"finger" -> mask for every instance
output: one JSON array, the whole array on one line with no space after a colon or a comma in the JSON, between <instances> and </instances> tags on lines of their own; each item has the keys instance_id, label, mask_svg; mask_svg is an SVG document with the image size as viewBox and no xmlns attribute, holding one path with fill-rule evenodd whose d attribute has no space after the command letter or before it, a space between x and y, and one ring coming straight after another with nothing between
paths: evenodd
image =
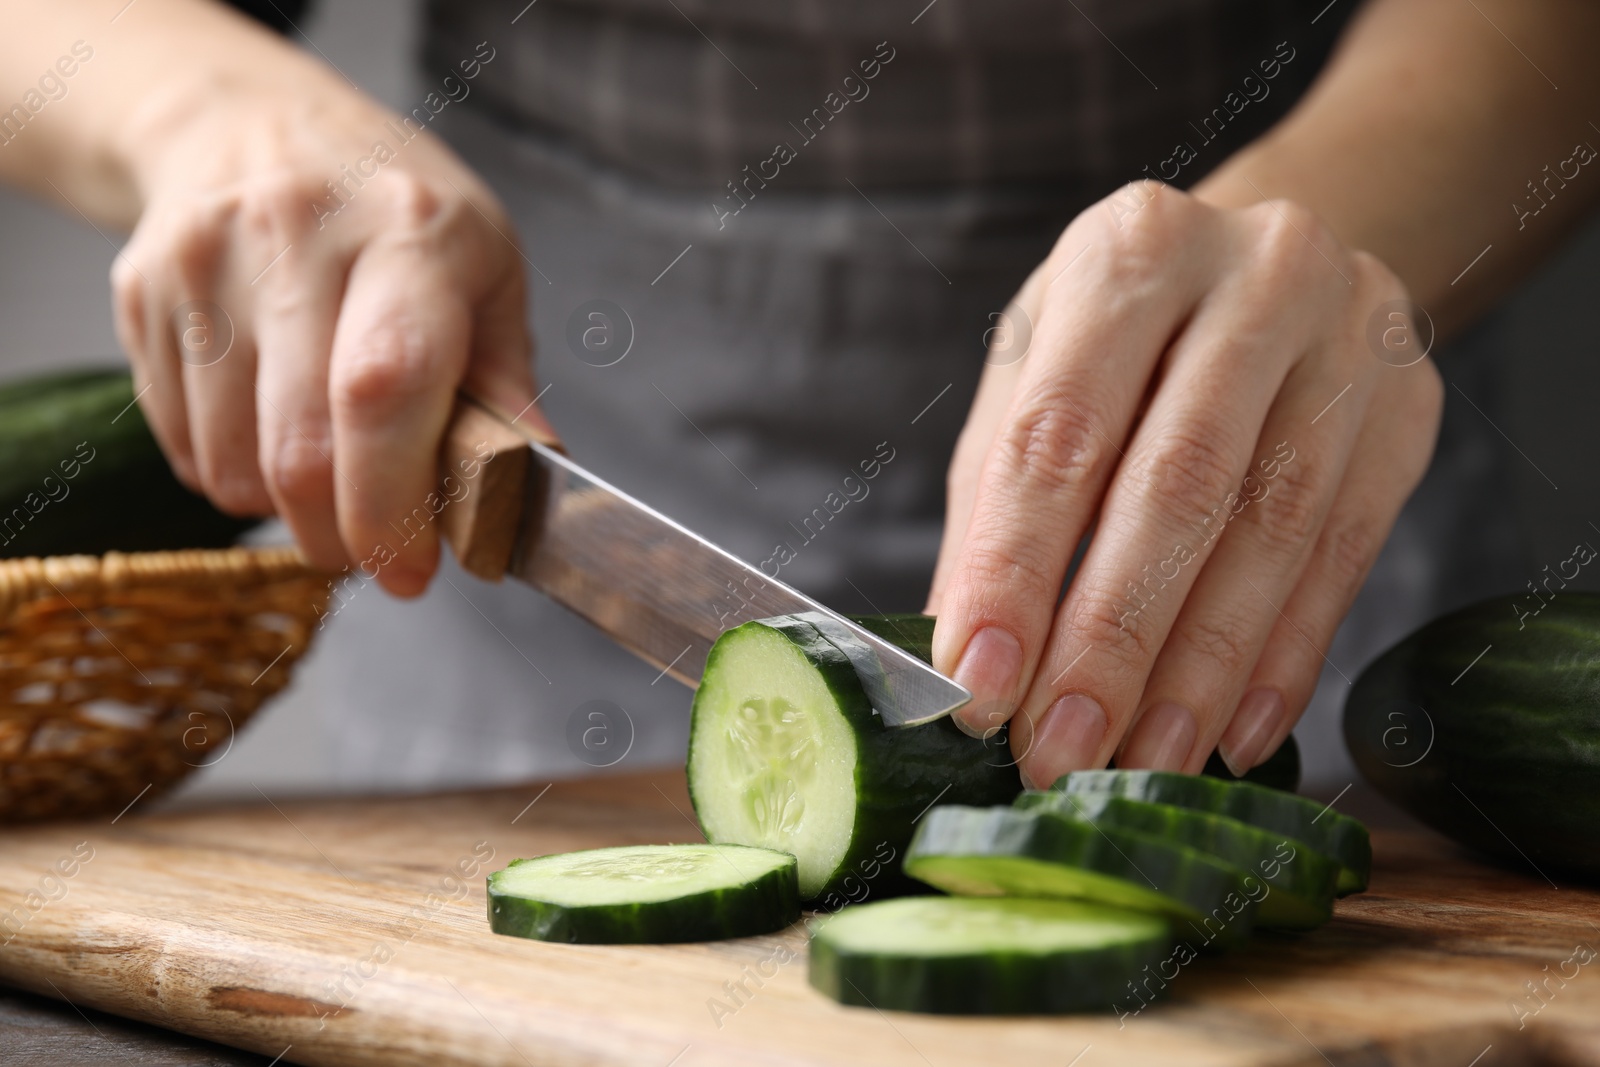
<instances>
[{"instance_id":1,"label":"finger","mask_svg":"<svg viewBox=\"0 0 1600 1067\"><path fill-rule=\"evenodd\" d=\"M1200 571L1157 658L1141 698L1141 709L1117 756L1118 767L1169 769L1198 773L1236 709L1245 683L1278 618L1275 605L1284 601L1301 578L1344 473L1371 394L1374 360L1367 352L1353 353L1342 359L1316 352L1295 366L1267 420L1248 471L1237 491L1242 509L1219 531L1215 550ZM1193 723L1192 742L1182 744L1186 718ZM1182 541L1173 549L1192 547L1193 541Z\"/></svg>"},{"instance_id":2,"label":"finger","mask_svg":"<svg viewBox=\"0 0 1600 1067\"><path fill-rule=\"evenodd\" d=\"M1290 222L1281 221L1223 251L1229 262L1245 259L1249 269L1231 270L1217 281L1172 349L1167 368L1105 500L1097 532L1065 598L1011 739L1030 753L1022 764L1024 779L1045 786L1067 771L1105 764L1134 718L1148 675L1186 597L1216 545L1217 533L1238 509L1238 493L1262 427L1296 355L1306 351L1320 325L1317 305L1283 300L1283 292L1316 291L1306 277L1304 239ZM1199 724L1182 708L1167 712L1163 733L1179 764L1186 759ZM1174 546L1193 542L1193 553L1174 553Z\"/></svg>"},{"instance_id":3,"label":"finger","mask_svg":"<svg viewBox=\"0 0 1600 1067\"><path fill-rule=\"evenodd\" d=\"M228 209L218 204L197 204L169 234L167 258L176 302L169 315L173 348L180 370L195 466L206 495L222 510L237 515L263 515L273 510L257 465L254 385L257 362L242 301L231 311L218 302L217 279L227 276L230 251Z\"/></svg>"},{"instance_id":4,"label":"finger","mask_svg":"<svg viewBox=\"0 0 1600 1067\"><path fill-rule=\"evenodd\" d=\"M1046 270L1050 260L1033 271L1002 314L1010 319L1001 328L1007 336L993 338L986 350L986 363L965 423L954 448L946 479L946 517L925 613L939 616L943 593L955 566L971 516L981 467L1016 388L1032 337L1033 323L1039 319L1044 291L1052 277Z\"/></svg>"},{"instance_id":5,"label":"finger","mask_svg":"<svg viewBox=\"0 0 1600 1067\"><path fill-rule=\"evenodd\" d=\"M438 554L436 467L438 448L469 353L472 310L460 287L459 266L432 241L410 235L384 236L367 245L352 267L333 343L330 385L337 521L343 541L358 567L393 593L404 596L420 593L434 570Z\"/></svg>"},{"instance_id":6,"label":"finger","mask_svg":"<svg viewBox=\"0 0 1600 1067\"><path fill-rule=\"evenodd\" d=\"M533 377L532 339L527 326L524 275L514 265L476 311L472 331L472 347L463 387L542 440L553 442L559 437L536 403L539 394Z\"/></svg>"},{"instance_id":7,"label":"finger","mask_svg":"<svg viewBox=\"0 0 1600 1067\"><path fill-rule=\"evenodd\" d=\"M168 342L167 299L162 297L150 264L157 258L142 254L149 241L145 233L137 233L113 263L111 278L118 340L130 360L135 393L150 429L178 479L195 492L203 491L193 459L180 368Z\"/></svg>"},{"instance_id":8,"label":"finger","mask_svg":"<svg viewBox=\"0 0 1600 1067\"><path fill-rule=\"evenodd\" d=\"M1044 647L1066 568L1109 479L1153 369L1204 290L1215 236L1208 212L1182 194L1162 189L1121 229L1112 228L1098 211L1079 218L1051 258L1057 275L1080 251L1083 259L1069 284L1049 283L1045 307L1012 400L984 460L970 522L943 600L934 640L935 665L974 693L972 704L956 713L958 723L970 732L987 732L1011 717L1019 695L1026 691ZM1189 254L1170 255L1181 233ZM984 722L973 719L979 708L989 712Z\"/></svg>"},{"instance_id":9,"label":"finger","mask_svg":"<svg viewBox=\"0 0 1600 1067\"><path fill-rule=\"evenodd\" d=\"M1287 737L1312 696L1325 663L1344 673L1325 656L1339 625L1350 608L1405 503L1427 469L1442 407L1443 389L1431 359L1407 368L1383 366L1370 411L1307 567L1287 602L1279 602L1273 629L1252 672L1243 696L1217 747L1231 768L1249 769L1269 757ZM1416 434L1427 433L1428 447L1417 447Z\"/></svg>"},{"instance_id":10,"label":"finger","mask_svg":"<svg viewBox=\"0 0 1600 1067\"><path fill-rule=\"evenodd\" d=\"M329 360L352 254L334 240L293 242L258 280L257 343L260 353L255 395L251 399L259 424L257 461L275 508L312 564L327 570L338 570L352 563L339 530L335 501L334 443L329 403Z\"/></svg>"}]
</instances>

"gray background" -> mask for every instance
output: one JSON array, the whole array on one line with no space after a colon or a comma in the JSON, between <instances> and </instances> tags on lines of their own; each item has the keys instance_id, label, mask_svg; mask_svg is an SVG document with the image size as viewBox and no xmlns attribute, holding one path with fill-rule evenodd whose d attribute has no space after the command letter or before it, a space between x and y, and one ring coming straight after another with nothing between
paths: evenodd
<instances>
[{"instance_id":1,"label":"gray background","mask_svg":"<svg viewBox=\"0 0 1600 1067\"><path fill-rule=\"evenodd\" d=\"M1527 577L1533 578L1544 564L1567 558L1574 542L1596 536L1589 523L1600 525L1600 510L1589 505L1600 482L1588 457L1600 439L1600 423L1589 409L1600 390L1600 372L1591 358L1599 308L1590 295L1600 274L1600 225L1591 225L1503 308L1497 330L1507 380L1498 427L1482 420L1483 438L1511 454L1517 477L1515 493L1502 504L1515 514L1528 546ZM11 192L0 193L0 374L119 359L112 328L106 276L121 234L102 235L80 220ZM319 714L318 691L326 670L314 652L298 669L296 684L242 735L225 760L193 777L183 792L190 797L325 787L329 774L325 721ZM392 106L408 105L417 93L409 68L417 22L415 1L324 0L305 28L320 51L355 81ZM1584 573L1577 584L1595 586L1600 572Z\"/></svg>"}]
</instances>

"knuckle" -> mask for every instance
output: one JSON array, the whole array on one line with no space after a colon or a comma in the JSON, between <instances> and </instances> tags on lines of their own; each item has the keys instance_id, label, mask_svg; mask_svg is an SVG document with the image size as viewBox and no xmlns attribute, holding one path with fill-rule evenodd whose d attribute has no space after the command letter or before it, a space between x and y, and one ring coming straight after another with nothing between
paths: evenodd
<instances>
[{"instance_id":1,"label":"knuckle","mask_svg":"<svg viewBox=\"0 0 1600 1067\"><path fill-rule=\"evenodd\" d=\"M1240 672L1254 663L1258 655L1259 637L1247 620L1236 616L1208 615L1186 624L1183 639L1194 649L1214 662L1230 675Z\"/></svg>"},{"instance_id":2,"label":"knuckle","mask_svg":"<svg viewBox=\"0 0 1600 1067\"><path fill-rule=\"evenodd\" d=\"M192 292L208 290L226 246L227 238L224 225L214 212L201 208L186 213L172 222L167 234L165 258L180 282Z\"/></svg>"},{"instance_id":3,"label":"knuckle","mask_svg":"<svg viewBox=\"0 0 1600 1067\"><path fill-rule=\"evenodd\" d=\"M116 258L111 269L111 285L115 323L120 342L131 360L137 363L144 355L146 330L143 280L125 254Z\"/></svg>"},{"instance_id":4,"label":"knuckle","mask_svg":"<svg viewBox=\"0 0 1600 1067\"><path fill-rule=\"evenodd\" d=\"M1209 427L1195 426L1170 430L1153 448L1146 463L1148 477L1143 480L1153 497L1162 508L1185 519L1208 514L1231 503L1229 490L1237 477L1233 458L1225 449L1223 433Z\"/></svg>"},{"instance_id":5,"label":"knuckle","mask_svg":"<svg viewBox=\"0 0 1600 1067\"><path fill-rule=\"evenodd\" d=\"M330 391L333 404L342 413L386 412L405 406L427 392L433 384L429 347L423 329L406 315L389 315L386 321L371 327L344 353L344 358L335 360L331 376Z\"/></svg>"},{"instance_id":6,"label":"knuckle","mask_svg":"<svg viewBox=\"0 0 1600 1067\"><path fill-rule=\"evenodd\" d=\"M1340 262L1347 259L1340 245L1316 213L1294 201L1278 200L1261 206L1259 231L1256 236L1253 251L1257 273L1282 285L1283 281L1303 278L1320 267L1325 272L1329 261L1349 274L1349 266Z\"/></svg>"},{"instance_id":7,"label":"knuckle","mask_svg":"<svg viewBox=\"0 0 1600 1067\"><path fill-rule=\"evenodd\" d=\"M331 468L325 456L304 439L296 435L287 437L262 451L262 474L270 493L279 500L292 504L302 504L325 499L331 494Z\"/></svg>"},{"instance_id":8,"label":"knuckle","mask_svg":"<svg viewBox=\"0 0 1600 1067\"><path fill-rule=\"evenodd\" d=\"M441 216L445 209L445 200L429 183L417 175L404 171L382 173L378 181L389 217L395 223L405 228L418 229L424 228Z\"/></svg>"},{"instance_id":9,"label":"knuckle","mask_svg":"<svg viewBox=\"0 0 1600 1067\"><path fill-rule=\"evenodd\" d=\"M1102 234L1109 244L1109 252L1105 260L1105 273L1111 282L1125 284L1163 274L1171 262L1174 242L1190 227L1195 203L1187 194L1160 183L1140 182L1127 187L1117 193L1130 204L1137 200L1137 206L1113 219L1102 228Z\"/></svg>"},{"instance_id":10,"label":"knuckle","mask_svg":"<svg viewBox=\"0 0 1600 1067\"><path fill-rule=\"evenodd\" d=\"M1030 542L1019 545L1001 544L982 537L974 537L964 544L961 555L962 573L959 584L965 596L959 598L987 605L1019 604L1027 602L1027 595L1050 587L1055 569L1042 552L1026 547Z\"/></svg>"},{"instance_id":11,"label":"knuckle","mask_svg":"<svg viewBox=\"0 0 1600 1067\"><path fill-rule=\"evenodd\" d=\"M1104 590L1090 591L1082 605L1073 613L1071 628L1072 635L1096 651L1109 653L1117 663L1131 667L1153 661L1159 642L1155 623L1141 613L1132 598L1136 588L1130 580L1127 592Z\"/></svg>"},{"instance_id":12,"label":"knuckle","mask_svg":"<svg viewBox=\"0 0 1600 1067\"><path fill-rule=\"evenodd\" d=\"M1032 403L1015 417L996 440L996 449L1004 469L1025 486L1051 495L1079 488L1091 479L1105 460L1099 429L1083 405L1052 403L1040 400Z\"/></svg>"},{"instance_id":13,"label":"knuckle","mask_svg":"<svg viewBox=\"0 0 1600 1067\"><path fill-rule=\"evenodd\" d=\"M1381 547L1383 536L1376 522L1370 519L1353 519L1331 525L1324 533L1322 540L1322 550L1340 610L1353 601Z\"/></svg>"},{"instance_id":14,"label":"knuckle","mask_svg":"<svg viewBox=\"0 0 1600 1067\"><path fill-rule=\"evenodd\" d=\"M1278 558L1299 558L1312 544L1312 538L1322 517L1324 504L1321 482L1305 463L1282 466L1261 501L1260 535L1267 552ZM1250 483L1264 484L1258 475L1252 474L1246 477L1245 496L1250 499Z\"/></svg>"},{"instance_id":15,"label":"knuckle","mask_svg":"<svg viewBox=\"0 0 1600 1067\"><path fill-rule=\"evenodd\" d=\"M1377 303L1395 299L1409 299L1409 293L1404 284L1384 261L1369 252L1353 249L1347 254L1352 272L1355 276L1360 290L1372 294L1366 302Z\"/></svg>"},{"instance_id":16,"label":"knuckle","mask_svg":"<svg viewBox=\"0 0 1600 1067\"><path fill-rule=\"evenodd\" d=\"M238 193L238 211L242 225L250 235L278 243L291 240L308 230L316 218L315 206L326 198L327 192L308 177L293 172L274 172L254 178Z\"/></svg>"}]
</instances>

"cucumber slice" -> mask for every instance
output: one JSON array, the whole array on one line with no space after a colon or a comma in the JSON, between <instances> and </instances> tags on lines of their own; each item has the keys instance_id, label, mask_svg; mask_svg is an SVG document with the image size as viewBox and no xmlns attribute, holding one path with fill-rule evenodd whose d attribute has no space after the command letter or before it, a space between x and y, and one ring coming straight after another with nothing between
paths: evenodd
<instances>
[{"instance_id":1,"label":"cucumber slice","mask_svg":"<svg viewBox=\"0 0 1600 1067\"><path fill-rule=\"evenodd\" d=\"M1171 917L1178 934L1208 945L1231 946L1246 941L1254 922L1257 903L1269 892L1263 880L1198 849L1141 832L1102 825L1044 810L1025 811L1002 807L985 809L940 805L924 818L905 858L905 872L951 894L970 896L1008 896L1087 900Z\"/></svg>"},{"instance_id":2,"label":"cucumber slice","mask_svg":"<svg viewBox=\"0 0 1600 1067\"><path fill-rule=\"evenodd\" d=\"M493 932L542 940L575 943L654 943L713 940L756 935L782 929L800 918L795 858L772 850L731 845L685 844L611 847L516 860L488 877L489 919Z\"/></svg>"},{"instance_id":3,"label":"cucumber slice","mask_svg":"<svg viewBox=\"0 0 1600 1067\"><path fill-rule=\"evenodd\" d=\"M900 875L898 863L920 815L938 798L977 804L1008 803L1022 788L1002 735L988 743L965 736L947 717L918 726L890 729L874 714L854 664L870 667L871 648L829 639L803 618L787 616L747 623L724 633L712 648L693 706L688 759L689 792L707 840L773 848L797 857L801 896L826 908L915 888ZM931 619L900 626L915 635L931 628Z\"/></svg>"},{"instance_id":4,"label":"cucumber slice","mask_svg":"<svg viewBox=\"0 0 1600 1067\"><path fill-rule=\"evenodd\" d=\"M1261 877L1270 888L1258 907L1256 921L1259 926L1288 929L1311 929L1329 920L1340 865L1302 842L1249 825L1230 816L1196 811L1104 793L1068 793L1052 791L1030 791L1019 796L1013 805L1020 810L1042 810L1089 820L1100 826L1132 830L1183 843Z\"/></svg>"},{"instance_id":5,"label":"cucumber slice","mask_svg":"<svg viewBox=\"0 0 1600 1067\"><path fill-rule=\"evenodd\" d=\"M1215 779L1172 772L1132 770L1076 771L1058 780L1051 789L1073 793L1107 793L1227 816L1304 842L1341 864L1336 895L1343 896L1366 889L1370 877L1371 847L1366 826L1308 798L1243 781L1225 782Z\"/></svg>"},{"instance_id":6,"label":"cucumber slice","mask_svg":"<svg viewBox=\"0 0 1600 1067\"><path fill-rule=\"evenodd\" d=\"M1085 903L1049 900L914 897L849 907L823 920L810 945L809 981L813 987L841 1003L882 1009L960 1014L1034 1014L1110 1008L1165 959L1173 942L1165 922L1156 916Z\"/></svg>"}]
</instances>

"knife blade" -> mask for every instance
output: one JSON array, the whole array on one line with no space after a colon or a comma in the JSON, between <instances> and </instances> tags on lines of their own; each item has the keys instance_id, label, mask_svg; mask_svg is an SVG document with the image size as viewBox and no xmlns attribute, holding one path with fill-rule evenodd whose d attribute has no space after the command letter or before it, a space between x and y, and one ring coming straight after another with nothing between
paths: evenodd
<instances>
[{"instance_id":1,"label":"knife blade","mask_svg":"<svg viewBox=\"0 0 1600 1067\"><path fill-rule=\"evenodd\" d=\"M778 615L802 615L831 641L849 651L873 708L887 726L914 726L946 715L972 698L968 691L920 660L605 482L524 426L464 394L458 399L440 456L440 491L450 502L439 514L440 528L466 570L492 581L509 574L588 620L623 647L691 688L699 684L712 643L722 631L745 622Z\"/></svg>"}]
</instances>

